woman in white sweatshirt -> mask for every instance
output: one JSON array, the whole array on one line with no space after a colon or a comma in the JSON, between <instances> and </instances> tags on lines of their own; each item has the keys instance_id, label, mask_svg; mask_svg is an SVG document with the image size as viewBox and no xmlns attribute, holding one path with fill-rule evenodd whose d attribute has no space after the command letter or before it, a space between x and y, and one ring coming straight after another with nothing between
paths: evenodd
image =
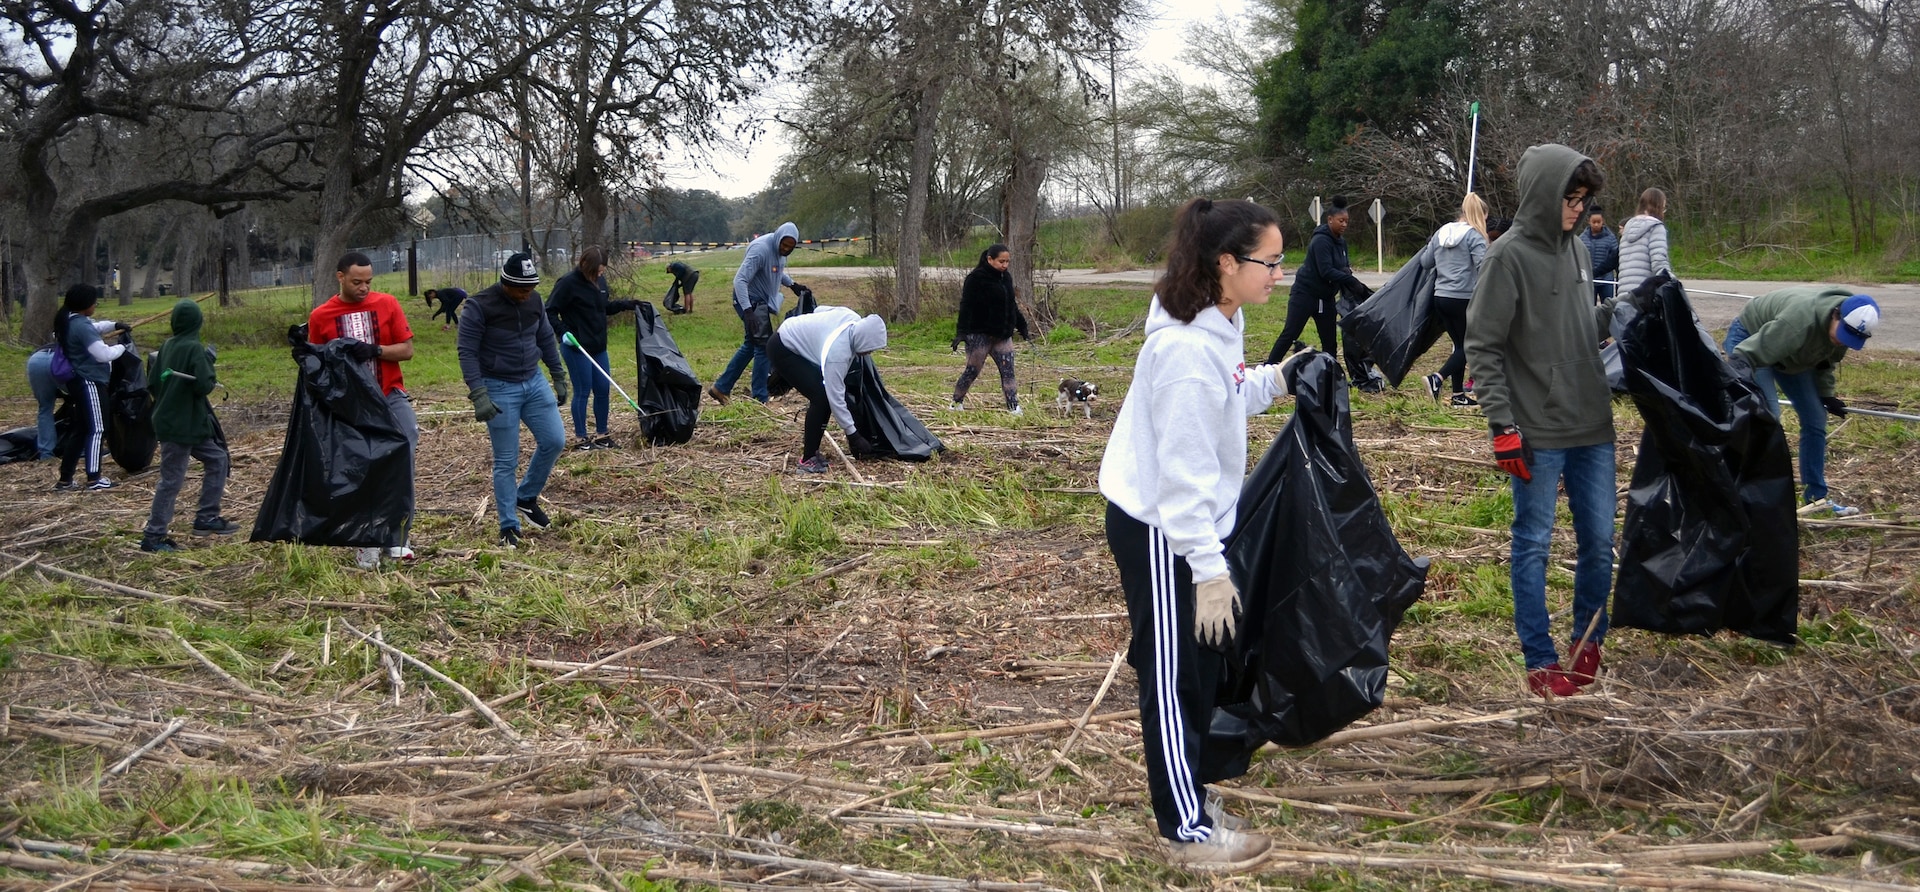
<instances>
[{"instance_id":1,"label":"woman in white sweatshirt","mask_svg":"<svg viewBox=\"0 0 1920 892\"><path fill-rule=\"evenodd\" d=\"M1243 773L1245 764L1226 765L1206 752L1207 729L1241 598L1224 557L1223 539L1232 531L1247 460L1246 419L1288 392L1282 366L1245 367L1243 305L1265 304L1281 277L1282 237L1274 213L1252 202L1199 200L1179 210L1163 276L1149 307L1144 345L1099 470L1099 488L1109 502L1105 526L1125 594L1132 628L1129 661L1137 673L1150 796L1159 831L1170 842L1170 862L1191 870L1242 870L1263 858L1271 842L1245 830L1246 821L1226 815L1204 784Z\"/></svg>"}]
</instances>

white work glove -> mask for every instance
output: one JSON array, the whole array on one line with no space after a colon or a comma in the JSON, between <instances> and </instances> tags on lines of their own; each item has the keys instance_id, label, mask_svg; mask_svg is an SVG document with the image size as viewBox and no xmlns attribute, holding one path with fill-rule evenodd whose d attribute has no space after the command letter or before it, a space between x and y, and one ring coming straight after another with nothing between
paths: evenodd
<instances>
[{"instance_id":1,"label":"white work glove","mask_svg":"<svg viewBox=\"0 0 1920 892\"><path fill-rule=\"evenodd\" d=\"M1201 643L1216 647L1223 647L1232 640L1235 633L1235 618L1240 606L1240 594L1227 573L1196 584L1195 637Z\"/></svg>"},{"instance_id":2,"label":"white work glove","mask_svg":"<svg viewBox=\"0 0 1920 892\"><path fill-rule=\"evenodd\" d=\"M1294 395L1294 384L1291 375L1296 373L1302 362L1319 352L1316 348L1306 347L1295 352L1285 358L1278 365L1276 373L1284 391L1290 396Z\"/></svg>"}]
</instances>

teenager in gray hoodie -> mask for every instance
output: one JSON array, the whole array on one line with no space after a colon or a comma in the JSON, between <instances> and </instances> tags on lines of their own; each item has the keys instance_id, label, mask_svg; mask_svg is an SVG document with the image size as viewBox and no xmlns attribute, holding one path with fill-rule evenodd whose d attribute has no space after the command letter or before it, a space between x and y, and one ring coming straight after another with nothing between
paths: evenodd
<instances>
[{"instance_id":1,"label":"teenager in gray hoodie","mask_svg":"<svg viewBox=\"0 0 1920 892\"><path fill-rule=\"evenodd\" d=\"M1468 310L1466 354L1481 409L1489 421L1496 459L1511 475L1514 507L1510 569L1516 629L1523 648L1529 690L1542 696L1568 696L1593 679L1607 627L1616 498L1615 436L1609 390L1599 349L1611 319L1613 302L1594 306L1590 259L1575 231L1605 180L1595 163L1566 146L1548 144L1527 149L1518 166L1519 200L1512 228L1490 247ZM1577 545L1573 614L1573 669L1564 671L1550 631L1545 596L1546 573L1558 488L1565 481Z\"/></svg>"},{"instance_id":2,"label":"teenager in gray hoodie","mask_svg":"<svg viewBox=\"0 0 1920 892\"><path fill-rule=\"evenodd\" d=\"M1106 532L1127 601L1132 633L1128 660L1136 671L1150 798L1160 834L1168 841L1170 862L1191 870L1239 871L1263 858L1271 841L1246 831L1246 821L1228 815L1205 785L1234 775L1204 752L1218 684L1240 607L1240 594L1229 574L1222 541L1233 531L1247 460L1247 419L1290 391L1284 374L1305 352L1289 358L1286 366L1244 364L1244 305L1265 304L1281 278L1282 237L1273 212L1249 201L1192 201L1178 213L1166 268L1149 305L1145 339L1099 470L1099 489L1107 499Z\"/></svg>"},{"instance_id":3,"label":"teenager in gray hoodie","mask_svg":"<svg viewBox=\"0 0 1920 892\"><path fill-rule=\"evenodd\" d=\"M1440 228L1430 239L1425 255L1436 271L1434 309L1441 319L1454 346L1451 354L1438 372L1426 375L1425 382L1430 395L1437 402L1444 381L1451 380L1451 406L1464 408L1478 405L1464 390L1463 380L1466 363L1464 349L1467 308L1478 280L1479 270L1488 249L1485 203L1475 194L1469 193L1463 198L1459 219Z\"/></svg>"}]
</instances>

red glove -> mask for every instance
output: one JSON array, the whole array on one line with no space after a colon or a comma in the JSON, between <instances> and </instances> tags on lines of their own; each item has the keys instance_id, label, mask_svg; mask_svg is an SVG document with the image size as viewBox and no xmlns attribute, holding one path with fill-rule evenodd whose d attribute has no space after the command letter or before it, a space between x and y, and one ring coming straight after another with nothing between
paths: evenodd
<instances>
[{"instance_id":1,"label":"red glove","mask_svg":"<svg viewBox=\"0 0 1920 892\"><path fill-rule=\"evenodd\" d=\"M1529 464L1532 459L1532 450L1517 427L1510 425L1502 426L1496 424L1492 426L1495 458L1501 468L1523 482L1531 482L1531 475Z\"/></svg>"}]
</instances>

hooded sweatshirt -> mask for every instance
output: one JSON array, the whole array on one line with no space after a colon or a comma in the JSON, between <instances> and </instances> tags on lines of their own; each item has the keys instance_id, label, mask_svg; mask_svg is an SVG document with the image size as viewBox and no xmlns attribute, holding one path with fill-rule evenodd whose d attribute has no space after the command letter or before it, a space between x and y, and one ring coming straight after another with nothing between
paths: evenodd
<instances>
[{"instance_id":1,"label":"hooded sweatshirt","mask_svg":"<svg viewBox=\"0 0 1920 892\"><path fill-rule=\"evenodd\" d=\"M821 368L823 383L832 415L843 431L849 434L856 432L856 426L846 404L846 379L856 356L885 348L888 341L884 320L876 315L861 316L851 309L821 305L813 313L793 317L782 324L776 334L784 346L796 355Z\"/></svg>"},{"instance_id":2,"label":"hooded sweatshirt","mask_svg":"<svg viewBox=\"0 0 1920 892\"><path fill-rule=\"evenodd\" d=\"M798 242L798 230L796 224L786 221L774 232L755 239L749 244L733 282L733 298L737 308L744 312L757 303L765 303L774 314L780 311L783 298L780 287L793 285L794 281L785 272L788 258L779 253L779 243L784 238L792 238Z\"/></svg>"},{"instance_id":3,"label":"hooded sweatshirt","mask_svg":"<svg viewBox=\"0 0 1920 892\"><path fill-rule=\"evenodd\" d=\"M1475 395L1488 422L1497 426L1516 425L1533 447L1561 449L1606 443L1614 438L1610 394L1599 349L1612 315L1612 301L1594 306L1589 255L1575 232L1561 229L1561 210L1567 182L1584 157L1568 147L1550 144L1531 147L1523 155L1518 170L1519 202L1512 228L1489 248L1468 310L1465 349Z\"/></svg>"},{"instance_id":4,"label":"hooded sweatshirt","mask_svg":"<svg viewBox=\"0 0 1920 892\"><path fill-rule=\"evenodd\" d=\"M1016 301L1011 274L993 267L984 258L965 278L957 317L956 338L971 334L985 335L998 339L1009 339L1016 331L1023 337L1029 337L1027 322Z\"/></svg>"},{"instance_id":5,"label":"hooded sweatshirt","mask_svg":"<svg viewBox=\"0 0 1920 892\"><path fill-rule=\"evenodd\" d=\"M1593 234L1590 224L1576 224L1580 239L1588 248L1592 271L1595 279L1616 279L1619 266L1619 240L1610 229L1603 226L1598 235Z\"/></svg>"},{"instance_id":6,"label":"hooded sweatshirt","mask_svg":"<svg viewBox=\"0 0 1920 892\"><path fill-rule=\"evenodd\" d=\"M1105 451L1098 476L1100 493L1126 514L1164 533L1174 553L1188 560L1195 583L1227 573L1222 541L1234 530L1238 499L1247 467L1246 417L1266 410L1286 389L1276 366L1262 365L1249 370L1244 363L1244 314L1237 311L1231 320L1212 307L1201 311L1191 323L1184 323L1164 310L1156 295L1150 304L1145 341L1136 361L1133 377Z\"/></svg>"},{"instance_id":7,"label":"hooded sweatshirt","mask_svg":"<svg viewBox=\"0 0 1920 892\"><path fill-rule=\"evenodd\" d=\"M1444 225L1430 238L1429 245L1433 247L1432 257L1436 275L1435 296L1470 300L1478 279L1479 269L1488 249L1487 240L1469 224L1457 221Z\"/></svg>"},{"instance_id":8,"label":"hooded sweatshirt","mask_svg":"<svg viewBox=\"0 0 1920 892\"><path fill-rule=\"evenodd\" d=\"M1823 398L1836 395L1835 366L1845 358L1848 348L1835 342L1829 334L1831 316L1854 291L1848 287L1810 285L1791 287L1770 292L1752 301L1737 318L1749 335L1733 349L1748 358L1751 365L1790 374L1813 372L1817 391Z\"/></svg>"},{"instance_id":9,"label":"hooded sweatshirt","mask_svg":"<svg viewBox=\"0 0 1920 892\"><path fill-rule=\"evenodd\" d=\"M565 380L567 373L562 363L555 335L537 292L518 302L508 297L501 284L497 283L473 295L468 302L467 310L461 314L456 342L460 372L469 390L482 386L482 377L520 384L538 373L539 362L544 361L556 381Z\"/></svg>"},{"instance_id":10,"label":"hooded sweatshirt","mask_svg":"<svg viewBox=\"0 0 1920 892\"><path fill-rule=\"evenodd\" d=\"M213 436L215 424L211 408L206 399L216 385L214 363L200 337L203 321L202 311L195 301L183 298L176 303L170 316L172 336L161 345L150 385L155 397L152 413L152 423L156 437L159 441L189 445L197 444Z\"/></svg>"},{"instance_id":11,"label":"hooded sweatshirt","mask_svg":"<svg viewBox=\"0 0 1920 892\"><path fill-rule=\"evenodd\" d=\"M1629 292L1657 272L1670 269L1667 228L1660 219L1651 215L1642 214L1629 219L1624 226L1619 245L1617 288L1622 293Z\"/></svg>"}]
</instances>

